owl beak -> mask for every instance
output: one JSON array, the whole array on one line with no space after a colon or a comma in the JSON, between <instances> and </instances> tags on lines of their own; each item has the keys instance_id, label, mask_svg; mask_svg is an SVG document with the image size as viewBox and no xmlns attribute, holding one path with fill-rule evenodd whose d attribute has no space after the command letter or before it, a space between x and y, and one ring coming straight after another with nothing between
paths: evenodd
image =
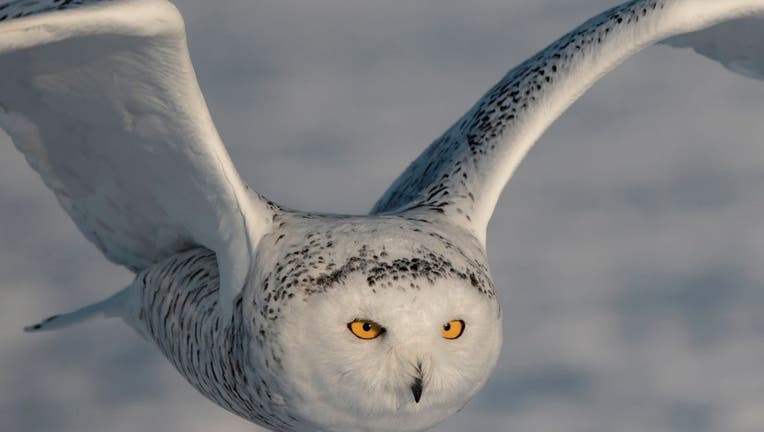
<instances>
[{"instance_id":1,"label":"owl beak","mask_svg":"<svg viewBox=\"0 0 764 432\"><path fill-rule=\"evenodd\" d=\"M419 403L423 389L422 382L421 378L417 377L418 378L415 378L414 382L411 387L412 392L414 396L415 403Z\"/></svg>"},{"instance_id":2,"label":"owl beak","mask_svg":"<svg viewBox=\"0 0 764 432\"><path fill-rule=\"evenodd\" d=\"M418 363L416 368L417 374L411 387L415 402L418 403L420 401L423 389L423 374L422 367L421 363Z\"/></svg>"}]
</instances>

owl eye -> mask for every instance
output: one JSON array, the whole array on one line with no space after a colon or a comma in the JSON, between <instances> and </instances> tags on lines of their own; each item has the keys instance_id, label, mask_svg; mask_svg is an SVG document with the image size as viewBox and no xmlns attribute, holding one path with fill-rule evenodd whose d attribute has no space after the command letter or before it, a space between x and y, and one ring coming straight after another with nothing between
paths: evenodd
<instances>
[{"instance_id":1,"label":"owl eye","mask_svg":"<svg viewBox=\"0 0 764 432\"><path fill-rule=\"evenodd\" d=\"M441 332L443 337L446 339L453 340L459 338L462 334L465 328L465 322L462 320L453 320L443 325Z\"/></svg>"},{"instance_id":2,"label":"owl eye","mask_svg":"<svg viewBox=\"0 0 764 432\"><path fill-rule=\"evenodd\" d=\"M368 320L355 320L347 324L348 329L357 337L361 339L368 340L375 339L386 331L383 327L375 322Z\"/></svg>"}]
</instances>

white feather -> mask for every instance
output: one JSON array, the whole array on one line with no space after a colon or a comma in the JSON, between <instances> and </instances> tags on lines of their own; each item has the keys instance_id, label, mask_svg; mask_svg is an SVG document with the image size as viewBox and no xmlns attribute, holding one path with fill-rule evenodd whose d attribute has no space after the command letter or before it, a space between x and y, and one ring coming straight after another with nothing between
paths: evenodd
<instances>
[{"instance_id":1,"label":"white feather","mask_svg":"<svg viewBox=\"0 0 764 432\"><path fill-rule=\"evenodd\" d=\"M137 271L195 245L203 245L215 251L222 270L221 306L226 309L245 281L257 241L269 226L270 218L267 204L247 191L218 136L200 92L188 54L183 21L175 6L164 0L89 1L72 9L50 11L52 2L5 2L0 16L23 16L0 24L0 123L80 229L111 261Z\"/></svg>"},{"instance_id":2,"label":"white feather","mask_svg":"<svg viewBox=\"0 0 764 432\"><path fill-rule=\"evenodd\" d=\"M486 228L504 186L535 142L558 117L602 76L642 49L674 35L696 31L725 21L738 19L764 12L764 0L632 0L594 17L512 70L447 131L430 145L395 181L374 206L371 213L420 212L438 211L471 231L477 237L485 243ZM726 40L734 48L737 38ZM729 66L741 64L728 61Z\"/></svg>"},{"instance_id":3,"label":"white feather","mask_svg":"<svg viewBox=\"0 0 764 432\"><path fill-rule=\"evenodd\" d=\"M702 55L719 62L729 70L751 78L760 80L764 79L764 16L755 16L723 23L704 30L676 36L665 41L666 44L676 47L690 48Z\"/></svg>"}]
</instances>

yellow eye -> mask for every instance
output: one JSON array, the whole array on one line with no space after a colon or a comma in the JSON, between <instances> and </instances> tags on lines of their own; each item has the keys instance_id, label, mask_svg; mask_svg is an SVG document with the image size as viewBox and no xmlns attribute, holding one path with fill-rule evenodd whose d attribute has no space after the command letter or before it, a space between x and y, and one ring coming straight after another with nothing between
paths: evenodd
<instances>
[{"instance_id":1,"label":"yellow eye","mask_svg":"<svg viewBox=\"0 0 764 432\"><path fill-rule=\"evenodd\" d=\"M368 340L375 339L386 331L381 325L369 320L355 320L347 324L349 330L357 337L361 339Z\"/></svg>"},{"instance_id":2,"label":"yellow eye","mask_svg":"<svg viewBox=\"0 0 764 432\"><path fill-rule=\"evenodd\" d=\"M443 337L447 339L452 340L459 338L462 334L465 328L465 324L463 320L453 320L443 325L441 332Z\"/></svg>"}]
</instances>

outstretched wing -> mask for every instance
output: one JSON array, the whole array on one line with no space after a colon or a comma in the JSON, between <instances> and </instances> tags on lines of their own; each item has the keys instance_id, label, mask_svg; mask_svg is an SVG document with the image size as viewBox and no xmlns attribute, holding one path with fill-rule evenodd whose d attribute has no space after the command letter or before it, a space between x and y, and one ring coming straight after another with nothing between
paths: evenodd
<instances>
[{"instance_id":1,"label":"outstretched wing","mask_svg":"<svg viewBox=\"0 0 764 432\"><path fill-rule=\"evenodd\" d=\"M216 131L199 88L188 53L183 21L177 9L166 0L0 0L0 124L84 234L112 261L136 271L192 246L203 245L215 251L221 268L221 297L231 299L243 284L249 270L253 247L269 226L272 214L268 204L249 190L238 175Z\"/></svg>"},{"instance_id":2,"label":"outstretched wing","mask_svg":"<svg viewBox=\"0 0 764 432\"><path fill-rule=\"evenodd\" d=\"M669 45L677 47L688 47L700 54L720 62L727 68L737 73L756 79L764 79L764 16L760 15L719 24L707 29L677 36L665 41Z\"/></svg>"},{"instance_id":3,"label":"outstretched wing","mask_svg":"<svg viewBox=\"0 0 764 432\"><path fill-rule=\"evenodd\" d=\"M381 197L372 210L372 214L410 212L439 213L470 230L485 244L486 227L502 189L527 152L549 125L600 77L643 48L671 36L698 30L724 21L744 17L764 10L764 0L632 0L594 17L512 70L484 96L460 119L417 158Z\"/></svg>"}]
</instances>

